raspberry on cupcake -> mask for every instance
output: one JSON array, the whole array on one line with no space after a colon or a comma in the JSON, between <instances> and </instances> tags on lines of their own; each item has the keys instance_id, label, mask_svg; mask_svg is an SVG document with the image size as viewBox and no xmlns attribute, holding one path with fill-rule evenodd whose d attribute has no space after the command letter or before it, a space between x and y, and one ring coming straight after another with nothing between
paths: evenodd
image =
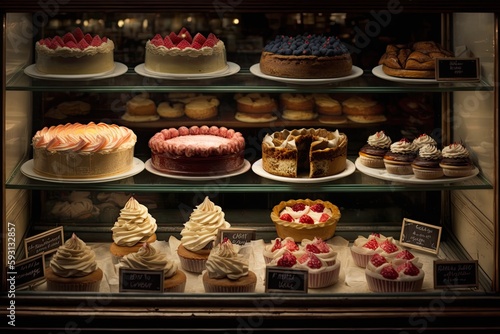
<instances>
[{"instance_id":1,"label":"raspberry on cupcake","mask_svg":"<svg viewBox=\"0 0 500 334\"><path fill-rule=\"evenodd\" d=\"M396 245L395 240L391 237L386 237L378 233L373 233L367 237L359 236L353 243L351 250L351 254L355 264L360 267L366 267L369 260L374 254L379 254L386 255L395 254L400 251L402 251L400 247Z\"/></svg>"}]
</instances>

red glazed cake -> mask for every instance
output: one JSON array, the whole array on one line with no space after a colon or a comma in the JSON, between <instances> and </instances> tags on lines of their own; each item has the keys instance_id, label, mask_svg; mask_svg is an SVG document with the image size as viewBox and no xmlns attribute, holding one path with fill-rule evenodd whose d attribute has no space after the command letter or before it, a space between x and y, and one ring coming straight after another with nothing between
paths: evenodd
<instances>
[{"instance_id":1,"label":"red glazed cake","mask_svg":"<svg viewBox=\"0 0 500 334\"><path fill-rule=\"evenodd\" d=\"M38 71L47 74L70 75L93 74L100 74L109 72L114 69L114 42L106 37L101 37L97 35L84 34L79 27L71 33L69 32L62 36L58 36L45 38L38 41L35 46L36 56L36 62L35 66Z\"/></svg>"},{"instance_id":2,"label":"red glazed cake","mask_svg":"<svg viewBox=\"0 0 500 334\"><path fill-rule=\"evenodd\" d=\"M244 163L244 158L245 140L241 133L224 127L193 126L189 128L185 127L165 129L155 134L149 141L149 146L152 152L151 161L152 167L161 172L190 176L198 176L221 175L236 171L242 167Z\"/></svg>"},{"instance_id":3,"label":"red glazed cake","mask_svg":"<svg viewBox=\"0 0 500 334\"><path fill-rule=\"evenodd\" d=\"M152 40L147 41L146 46L145 62L144 65L146 70L161 73L184 74L199 74L215 72L223 70L227 68L225 44L212 33L207 36L197 33L192 37L190 33L186 28L182 28L177 34L173 32L164 37L157 33Z\"/></svg>"}]
</instances>

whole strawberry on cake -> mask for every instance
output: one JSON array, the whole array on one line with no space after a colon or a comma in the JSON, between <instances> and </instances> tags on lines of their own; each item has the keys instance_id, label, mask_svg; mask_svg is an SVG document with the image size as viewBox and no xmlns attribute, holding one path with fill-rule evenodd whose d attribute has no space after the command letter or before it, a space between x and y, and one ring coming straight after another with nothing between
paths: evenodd
<instances>
[{"instance_id":1,"label":"whole strawberry on cake","mask_svg":"<svg viewBox=\"0 0 500 334\"><path fill-rule=\"evenodd\" d=\"M94 74L100 74L109 72L114 69L114 44L112 40L98 35L84 34L80 28L76 28L73 32L69 32L62 36L48 37L37 41L35 46L36 58L35 68L40 72L46 74L69 75Z\"/></svg>"},{"instance_id":2,"label":"whole strawberry on cake","mask_svg":"<svg viewBox=\"0 0 500 334\"><path fill-rule=\"evenodd\" d=\"M293 36L279 35L265 46L260 59L260 71L264 74L279 77L303 79L332 78L342 77L351 74L352 68L352 59L349 50L337 37L311 34Z\"/></svg>"},{"instance_id":3,"label":"whole strawberry on cake","mask_svg":"<svg viewBox=\"0 0 500 334\"><path fill-rule=\"evenodd\" d=\"M199 74L215 72L223 70L227 68L225 44L212 33L210 33L206 36L200 33L195 33L194 38L186 28L182 28L178 33L172 32L164 37L157 33L152 39L147 41L146 46L145 62L144 64L145 70L159 73L178 74Z\"/></svg>"}]
</instances>

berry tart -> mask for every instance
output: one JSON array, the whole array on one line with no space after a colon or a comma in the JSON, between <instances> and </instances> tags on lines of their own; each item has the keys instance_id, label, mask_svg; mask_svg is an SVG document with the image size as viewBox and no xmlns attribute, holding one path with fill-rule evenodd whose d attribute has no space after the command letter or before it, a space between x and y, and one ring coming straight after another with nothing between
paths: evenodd
<instances>
[{"instance_id":1,"label":"berry tart","mask_svg":"<svg viewBox=\"0 0 500 334\"><path fill-rule=\"evenodd\" d=\"M338 222L341 216L339 208L335 205L327 201L304 199L283 201L274 207L271 213L271 218L275 225L277 233L280 238L285 238L290 237L296 242L300 242L304 239L308 239L312 240L316 237L326 240L333 236Z\"/></svg>"},{"instance_id":2,"label":"berry tart","mask_svg":"<svg viewBox=\"0 0 500 334\"><path fill-rule=\"evenodd\" d=\"M73 32L69 32L62 36L48 37L37 41L35 46L36 58L35 68L40 72L46 74L69 75L96 74L101 74L109 72L114 69L114 42L106 37L101 37L97 35L84 34L80 28L76 28Z\"/></svg>"},{"instance_id":3,"label":"berry tart","mask_svg":"<svg viewBox=\"0 0 500 334\"><path fill-rule=\"evenodd\" d=\"M352 70L352 60L348 49L338 38L331 36L304 34L303 35L291 36L279 35L265 46L260 59L260 71L264 74L279 77L303 79L334 78L346 76L350 74Z\"/></svg>"},{"instance_id":4,"label":"berry tart","mask_svg":"<svg viewBox=\"0 0 500 334\"><path fill-rule=\"evenodd\" d=\"M359 236L353 243L351 250L351 254L355 264L360 267L365 267L368 263L370 258L375 254L381 254L385 256L392 254L396 254L400 252L401 248L397 245L392 237L386 237L378 233L373 233L367 238L363 236Z\"/></svg>"},{"instance_id":5,"label":"berry tart","mask_svg":"<svg viewBox=\"0 0 500 334\"><path fill-rule=\"evenodd\" d=\"M328 244L320 238L315 237L313 240L303 239L300 245L302 250L306 252L314 253L317 257L326 262L327 265L334 265L336 261L337 252L334 251L332 246Z\"/></svg>"},{"instance_id":6,"label":"berry tart","mask_svg":"<svg viewBox=\"0 0 500 334\"><path fill-rule=\"evenodd\" d=\"M273 258L281 257L285 252L294 252L299 251L299 247L295 241L292 238L288 237L283 239L279 238L275 238L270 244L265 246L263 253L264 259L266 264L270 263Z\"/></svg>"},{"instance_id":7,"label":"berry tart","mask_svg":"<svg viewBox=\"0 0 500 334\"><path fill-rule=\"evenodd\" d=\"M394 258L386 257L380 254L374 254L369 261L365 270L365 275L369 290L376 292L409 292L421 290L425 274L422 268L422 264L415 260L416 258L407 259L404 257L398 257Z\"/></svg>"},{"instance_id":8,"label":"berry tart","mask_svg":"<svg viewBox=\"0 0 500 334\"><path fill-rule=\"evenodd\" d=\"M172 32L163 38L160 34L156 34L152 39L147 41L146 46L145 62L144 64L145 70L159 73L176 74L201 74L221 71L227 68L226 51L224 43L216 37L213 33L209 33L206 37L200 33L195 33L194 38L186 28L182 28L178 33Z\"/></svg>"}]
</instances>

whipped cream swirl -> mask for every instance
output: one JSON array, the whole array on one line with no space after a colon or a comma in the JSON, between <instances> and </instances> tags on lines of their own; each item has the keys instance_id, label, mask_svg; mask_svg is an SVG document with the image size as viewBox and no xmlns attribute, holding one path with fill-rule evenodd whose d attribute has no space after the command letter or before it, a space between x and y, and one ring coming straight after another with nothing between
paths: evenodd
<instances>
[{"instance_id":1,"label":"whipped cream swirl","mask_svg":"<svg viewBox=\"0 0 500 334\"><path fill-rule=\"evenodd\" d=\"M196 207L191 214L188 222L184 223L184 227L181 233L181 242L186 249L196 252L204 248L215 240L219 229L224 228L229 228L230 224L225 219L225 215L220 206L215 205L207 195L203 202Z\"/></svg>"},{"instance_id":2,"label":"whipped cream swirl","mask_svg":"<svg viewBox=\"0 0 500 334\"><path fill-rule=\"evenodd\" d=\"M442 152L442 156L446 158L467 158L469 157L469 153L468 151L462 144L458 143L453 143L443 148Z\"/></svg>"},{"instance_id":3,"label":"whipped cream swirl","mask_svg":"<svg viewBox=\"0 0 500 334\"><path fill-rule=\"evenodd\" d=\"M415 152L418 150L417 146L405 138L404 138L399 141L394 143L390 145L390 151L394 153L405 154L410 154Z\"/></svg>"},{"instance_id":4,"label":"whipped cream swirl","mask_svg":"<svg viewBox=\"0 0 500 334\"><path fill-rule=\"evenodd\" d=\"M139 242L145 242L149 237L155 233L157 228L156 219L149 214L147 207L139 203L134 197L130 197L130 198L120 212L120 215L112 228L114 242L120 246L131 246L135 245Z\"/></svg>"},{"instance_id":5,"label":"whipped cream swirl","mask_svg":"<svg viewBox=\"0 0 500 334\"><path fill-rule=\"evenodd\" d=\"M418 153L421 158L428 160L436 160L441 158L442 156L441 151L435 146L430 144L426 144L420 148Z\"/></svg>"},{"instance_id":6,"label":"whipped cream swirl","mask_svg":"<svg viewBox=\"0 0 500 334\"><path fill-rule=\"evenodd\" d=\"M368 137L367 143L371 146L379 148L389 148L392 142L390 137L385 134L384 131L380 131Z\"/></svg>"},{"instance_id":7,"label":"whipped cream swirl","mask_svg":"<svg viewBox=\"0 0 500 334\"><path fill-rule=\"evenodd\" d=\"M119 266L121 267L140 270L152 270L159 271L163 270L165 279L172 277L177 273L178 267L177 263L170 259L168 259L166 254L156 250L153 246L145 242L144 245L135 253L131 253L124 256L120 261Z\"/></svg>"},{"instance_id":8,"label":"whipped cream swirl","mask_svg":"<svg viewBox=\"0 0 500 334\"><path fill-rule=\"evenodd\" d=\"M210 278L218 278L218 279L227 277L228 279L235 280L241 277L248 275L248 262L244 255L238 253L238 252L233 245L230 240L226 239L225 240L212 249L206 263L207 272Z\"/></svg>"},{"instance_id":9,"label":"whipped cream swirl","mask_svg":"<svg viewBox=\"0 0 500 334\"><path fill-rule=\"evenodd\" d=\"M71 238L67 240L64 244L58 248L50 263L50 267L55 274L62 277L80 277L88 275L94 272L97 268L96 257L95 252L73 233Z\"/></svg>"},{"instance_id":10,"label":"whipped cream swirl","mask_svg":"<svg viewBox=\"0 0 500 334\"><path fill-rule=\"evenodd\" d=\"M437 145L437 142L431 137L426 134L421 134L421 135L413 140L413 144L420 148L427 144L435 146Z\"/></svg>"}]
</instances>

